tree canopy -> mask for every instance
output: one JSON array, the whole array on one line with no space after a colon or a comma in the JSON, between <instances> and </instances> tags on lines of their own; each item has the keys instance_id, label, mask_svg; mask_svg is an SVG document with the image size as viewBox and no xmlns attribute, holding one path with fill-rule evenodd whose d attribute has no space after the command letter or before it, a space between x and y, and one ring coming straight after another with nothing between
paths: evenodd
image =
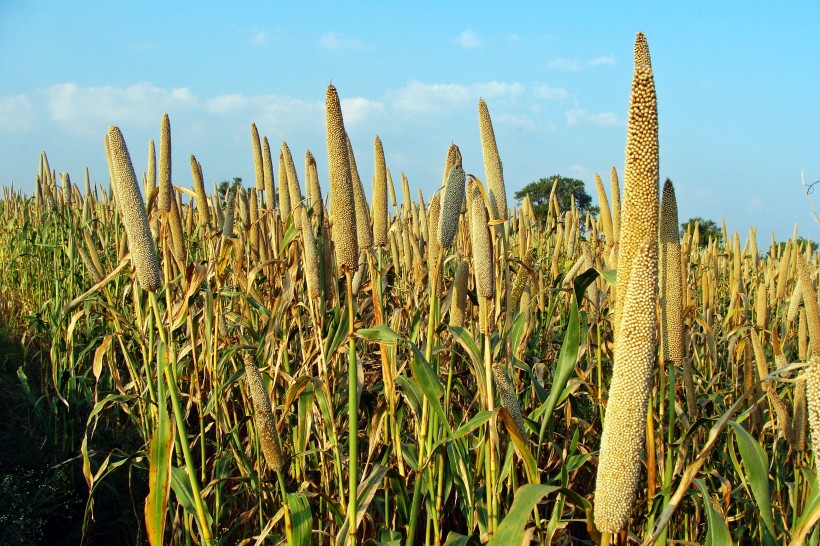
<instances>
[{"instance_id":1,"label":"tree canopy","mask_svg":"<svg viewBox=\"0 0 820 546\"><path fill-rule=\"evenodd\" d=\"M722 228L715 221L698 217L693 217L681 224L681 237L685 234L691 223L693 233L695 224L697 222L700 236L700 246L707 246L710 237L718 243L722 243L723 237Z\"/></svg>"},{"instance_id":2,"label":"tree canopy","mask_svg":"<svg viewBox=\"0 0 820 546\"><path fill-rule=\"evenodd\" d=\"M234 177L232 183L226 180L222 180L217 187L217 191L220 197L224 200L226 194L230 187L242 186L242 177Z\"/></svg>"},{"instance_id":3,"label":"tree canopy","mask_svg":"<svg viewBox=\"0 0 820 546\"><path fill-rule=\"evenodd\" d=\"M520 202L528 193L536 216L540 219L546 219L549 209L549 200L554 181L558 177L558 185L556 189L556 197L562 211L571 210L571 197L575 197L575 205L582 218L587 210L596 215L599 211L598 207L591 205L592 199L585 189L583 180L555 175L548 177L543 177L536 181L530 183L520 190L514 193L514 197Z\"/></svg>"}]
</instances>

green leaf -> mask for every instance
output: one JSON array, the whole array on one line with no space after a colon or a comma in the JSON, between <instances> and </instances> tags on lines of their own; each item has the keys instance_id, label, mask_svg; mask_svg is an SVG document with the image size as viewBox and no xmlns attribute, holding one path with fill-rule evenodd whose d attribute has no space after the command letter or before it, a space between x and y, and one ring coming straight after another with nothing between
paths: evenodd
<instances>
[{"instance_id":1,"label":"green leaf","mask_svg":"<svg viewBox=\"0 0 820 546\"><path fill-rule=\"evenodd\" d=\"M376 463L367 478L361 481L357 488L357 501L356 520L357 528L365 514L381 483L388 471L388 468ZM336 539L337 544L346 544L345 540L348 536L349 518L346 517L338 532Z\"/></svg>"},{"instance_id":2,"label":"green leaf","mask_svg":"<svg viewBox=\"0 0 820 546\"><path fill-rule=\"evenodd\" d=\"M196 519L197 513L190 483L190 478L185 470L175 466L171 466L171 486L175 494L177 500L183 507L187 513ZM206 516L208 520L208 526L213 525L210 516L206 510Z\"/></svg>"},{"instance_id":3,"label":"green leaf","mask_svg":"<svg viewBox=\"0 0 820 546\"><path fill-rule=\"evenodd\" d=\"M171 478L171 458L174 446L174 423L169 418L164 399L159 405L159 414L158 423L150 441L149 456L149 492L145 502L144 513L149 544L153 546L161 546L164 542L164 532L170 494Z\"/></svg>"},{"instance_id":4,"label":"green leaf","mask_svg":"<svg viewBox=\"0 0 820 546\"><path fill-rule=\"evenodd\" d=\"M734 430L746 474L745 478L749 484L758 507L760 516L765 524L764 531L764 544L774 544L774 528L772 511L770 503L770 490L768 478L769 461L765 452L756 440L739 424L733 421L728 421Z\"/></svg>"},{"instance_id":5,"label":"green leaf","mask_svg":"<svg viewBox=\"0 0 820 546\"><path fill-rule=\"evenodd\" d=\"M502 407L497 410L505 425L514 445L515 449L522 458L524 462L528 480L532 484L540 483L540 479L536 462L530 450L526 440L521 433L513 417L507 409Z\"/></svg>"},{"instance_id":6,"label":"green leaf","mask_svg":"<svg viewBox=\"0 0 820 546\"><path fill-rule=\"evenodd\" d=\"M580 340L580 325L577 296L572 299L570 307L570 314L561 349L559 353L555 375L548 399L543 405L536 410L534 416L541 419L541 427L539 433L539 443L537 459L539 458L541 446L544 442L544 437L549 423L552 419L554 411L571 376L574 371L578 356ZM576 295L579 287L584 285L587 281L585 273L575 280Z\"/></svg>"},{"instance_id":7,"label":"green leaf","mask_svg":"<svg viewBox=\"0 0 820 546\"><path fill-rule=\"evenodd\" d=\"M692 480L696 483L702 494L707 520L707 531L704 546L731 546L732 542L730 533L725 520L715 507L704 482L698 478Z\"/></svg>"},{"instance_id":8,"label":"green leaf","mask_svg":"<svg viewBox=\"0 0 820 546\"><path fill-rule=\"evenodd\" d=\"M404 338L393 330L386 324L381 324L371 328L360 329L355 333L359 337L371 341L387 344L394 344L404 339Z\"/></svg>"},{"instance_id":9,"label":"green leaf","mask_svg":"<svg viewBox=\"0 0 820 546\"><path fill-rule=\"evenodd\" d=\"M476 535L467 536L456 533L451 531L448 535L446 540L443 546L480 546L480 541Z\"/></svg>"},{"instance_id":10,"label":"green leaf","mask_svg":"<svg viewBox=\"0 0 820 546\"><path fill-rule=\"evenodd\" d=\"M519 488L516 492L511 508L499 525L494 536L487 546L521 546L521 538L535 506L542 498L559 489L559 487L539 484L528 484Z\"/></svg>"},{"instance_id":11,"label":"green leaf","mask_svg":"<svg viewBox=\"0 0 820 546\"><path fill-rule=\"evenodd\" d=\"M301 546L310 546L312 537L313 519L309 503L306 495L302 493L297 493L293 494L287 494L287 501L291 514L294 544Z\"/></svg>"},{"instance_id":12,"label":"green leaf","mask_svg":"<svg viewBox=\"0 0 820 546\"><path fill-rule=\"evenodd\" d=\"M814 471L804 468L804 479L808 482L809 493L806 499L803 511L798 519L796 524L792 531L792 539L789 546L796 546L804 544L809 534L814 529L816 524L820 518L820 483Z\"/></svg>"},{"instance_id":13,"label":"green leaf","mask_svg":"<svg viewBox=\"0 0 820 546\"><path fill-rule=\"evenodd\" d=\"M609 270L598 270L598 272L603 279L608 283L612 285L617 285L617 269L611 269Z\"/></svg>"},{"instance_id":14,"label":"green leaf","mask_svg":"<svg viewBox=\"0 0 820 546\"><path fill-rule=\"evenodd\" d=\"M431 409L435 412L439 419L439 423L443 425L447 434L451 433L446 415L441 405L440 400L443 395L444 390L440 380L419 349L415 344L409 343L415 358L410 361L411 372L421 389L430 404Z\"/></svg>"}]
</instances>

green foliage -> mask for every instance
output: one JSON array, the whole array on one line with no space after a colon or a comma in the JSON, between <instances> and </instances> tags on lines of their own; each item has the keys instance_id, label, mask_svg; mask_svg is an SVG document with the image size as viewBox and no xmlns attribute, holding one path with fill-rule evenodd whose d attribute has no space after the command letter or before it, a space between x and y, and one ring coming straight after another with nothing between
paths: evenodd
<instances>
[{"instance_id":1,"label":"green foliage","mask_svg":"<svg viewBox=\"0 0 820 546\"><path fill-rule=\"evenodd\" d=\"M720 244L723 240L723 236L721 227L716 222L712 220L703 219L702 217L693 217L681 224L681 237L685 234L691 223L693 233L695 224L697 223L700 235L700 246L705 247L711 238Z\"/></svg>"},{"instance_id":2,"label":"green foliage","mask_svg":"<svg viewBox=\"0 0 820 546\"><path fill-rule=\"evenodd\" d=\"M551 192L555 179L559 179L558 185L556 189L556 197L563 212L571 209L571 198L575 197L575 206L579 211L582 218L587 210L596 216L600 208L591 205L592 199L585 189L585 183L579 179L564 177L557 174L549 177L543 177L536 181L530 183L513 195L520 202L528 193L537 218L546 218L549 208L549 201Z\"/></svg>"},{"instance_id":3,"label":"green foliage","mask_svg":"<svg viewBox=\"0 0 820 546\"><path fill-rule=\"evenodd\" d=\"M225 197L229 188L242 186L242 177L233 177L233 183L226 180L222 180L217 187L217 191L221 199L224 200Z\"/></svg>"}]
</instances>

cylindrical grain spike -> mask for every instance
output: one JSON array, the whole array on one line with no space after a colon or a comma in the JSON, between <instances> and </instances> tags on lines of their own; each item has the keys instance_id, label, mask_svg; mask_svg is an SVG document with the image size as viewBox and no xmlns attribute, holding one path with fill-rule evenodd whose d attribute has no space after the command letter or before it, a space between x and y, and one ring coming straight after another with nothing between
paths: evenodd
<instances>
[{"instance_id":1,"label":"cylindrical grain spike","mask_svg":"<svg viewBox=\"0 0 820 546\"><path fill-rule=\"evenodd\" d=\"M792 294L789 303L787 314L787 322L794 322L798 317L798 313L802 299L801 283L798 279L794 286Z\"/></svg>"},{"instance_id":2,"label":"cylindrical grain spike","mask_svg":"<svg viewBox=\"0 0 820 546\"><path fill-rule=\"evenodd\" d=\"M802 374L796 378L794 393L794 397L793 408L794 412L793 419L793 430L794 446L797 452L804 452L806 448L806 421L807 417L806 380L805 374Z\"/></svg>"},{"instance_id":3,"label":"cylindrical grain spike","mask_svg":"<svg viewBox=\"0 0 820 546\"><path fill-rule=\"evenodd\" d=\"M617 286L629 287L633 260L643 241L657 241L659 211L658 186L659 177L658 146L658 122L656 96L652 68L648 61L649 56L644 35L638 32L635 45L635 67L633 77L627 128L627 141L624 180L624 199L620 232L617 277ZM620 323L623 319L623 298L617 297L615 303L614 334L616 346Z\"/></svg>"},{"instance_id":4,"label":"cylindrical grain spike","mask_svg":"<svg viewBox=\"0 0 820 546\"><path fill-rule=\"evenodd\" d=\"M683 341L683 318L680 244L678 226L678 216L675 192L671 181L667 179L664 184L662 201L660 207L659 248L661 328L661 340L664 360L679 365L683 359L682 349Z\"/></svg>"},{"instance_id":5,"label":"cylindrical grain spike","mask_svg":"<svg viewBox=\"0 0 820 546\"><path fill-rule=\"evenodd\" d=\"M319 259L312 227L306 207L301 207L300 212L300 218L302 226L301 233L304 249L303 257L307 290L309 296L315 299L320 297L321 283L319 272Z\"/></svg>"},{"instance_id":6,"label":"cylindrical grain spike","mask_svg":"<svg viewBox=\"0 0 820 546\"><path fill-rule=\"evenodd\" d=\"M324 211L321 189L318 177L316 162L314 157L310 150L306 150L305 156L306 184L307 196L312 210L318 221L318 225L322 225L322 218Z\"/></svg>"},{"instance_id":7,"label":"cylindrical grain spike","mask_svg":"<svg viewBox=\"0 0 820 546\"><path fill-rule=\"evenodd\" d=\"M625 528L634 502L642 465L647 417L647 407L656 347L655 330L656 315L657 263L654 244L648 241L640 245L632 261L632 274L624 292L623 319L620 333L616 343L612 376L602 435L595 491L594 516L595 524L600 531L612 534Z\"/></svg>"},{"instance_id":8,"label":"cylindrical grain spike","mask_svg":"<svg viewBox=\"0 0 820 546\"><path fill-rule=\"evenodd\" d=\"M801 307L799 312L798 333L798 357L801 362L807 362L808 346L808 333L806 312L805 308Z\"/></svg>"},{"instance_id":9,"label":"cylindrical grain spike","mask_svg":"<svg viewBox=\"0 0 820 546\"><path fill-rule=\"evenodd\" d=\"M497 391L502 402L502 406L508 410L512 416L522 436L526 438L527 434L523 419L521 410L513 384L508 378L502 366L495 364L491 367L495 379Z\"/></svg>"},{"instance_id":10,"label":"cylindrical grain spike","mask_svg":"<svg viewBox=\"0 0 820 546\"><path fill-rule=\"evenodd\" d=\"M265 188L265 181L263 165L262 152L259 134L255 123L251 123L252 150L254 163L255 177L255 187L257 191L263 191Z\"/></svg>"},{"instance_id":11,"label":"cylindrical grain spike","mask_svg":"<svg viewBox=\"0 0 820 546\"><path fill-rule=\"evenodd\" d=\"M290 214L292 209L290 201L290 191L288 182L287 169L283 152L280 150L278 166L279 186L278 196L279 198L279 213L283 223L285 222Z\"/></svg>"},{"instance_id":12,"label":"cylindrical grain spike","mask_svg":"<svg viewBox=\"0 0 820 546\"><path fill-rule=\"evenodd\" d=\"M755 325L761 330L765 330L768 322L768 296L765 282L761 282L758 286L757 292L755 298Z\"/></svg>"},{"instance_id":13,"label":"cylindrical grain spike","mask_svg":"<svg viewBox=\"0 0 820 546\"><path fill-rule=\"evenodd\" d=\"M600 175L596 172L595 177L596 187L598 195L600 214L600 219L601 225L607 244L611 245L614 244L614 239L612 218L608 199Z\"/></svg>"},{"instance_id":14,"label":"cylindrical grain spike","mask_svg":"<svg viewBox=\"0 0 820 546\"><path fill-rule=\"evenodd\" d=\"M276 189L272 166L272 160L270 146L267 137L263 137L262 146L262 151L263 171L265 191L265 206L268 211L273 211L275 207L275 195Z\"/></svg>"},{"instance_id":15,"label":"cylindrical grain spike","mask_svg":"<svg viewBox=\"0 0 820 546\"><path fill-rule=\"evenodd\" d=\"M387 205L387 174L383 147L380 138L376 136L374 142L374 164L375 168L373 182L373 245L379 247L383 247L387 245L388 241L388 222L389 224Z\"/></svg>"},{"instance_id":16,"label":"cylindrical grain spike","mask_svg":"<svg viewBox=\"0 0 820 546\"><path fill-rule=\"evenodd\" d=\"M335 87L331 83L328 87L326 97L326 130L329 168L331 207L333 218L333 240L335 247L339 270L352 272L357 269L359 251L356 230L357 221L353 193L353 186L347 154L347 141L339 98Z\"/></svg>"},{"instance_id":17,"label":"cylindrical grain spike","mask_svg":"<svg viewBox=\"0 0 820 546\"><path fill-rule=\"evenodd\" d=\"M193 154L190 157L191 169L198 215L200 228L205 229L210 223L210 215L207 196L205 190L201 167Z\"/></svg>"},{"instance_id":18,"label":"cylindrical grain spike","mask_svg":"<svg viewBox=\"0 0 820 546\"><path fill-rule=\"evenodd\" d=\"M76 249L80 256L82 261L92 278L95 284L101 282L103 278L101 272L97 269L86 250L79 244L77 244Z\"/></svg>"},{"instance_id":19,"label":"cylindrical grain spike","mask_svg":"<svg viewBox=\"0 0 820 546\"><path fill-rule=\"evenodd\" d=\"M176 199L172 199L170 206L170 221L171 235L174 254L179 260L184 262L187 256L187 249L184 238L181 213Z\"/></svg>"},{"instance_id":20,"label":"cylindrical grain spike","mask_svg":"<svg viewBox=\"0 0 820 546\"><path fill-rule=\"evenodd\" d=\"M488 224L489 218L486 208L482 200L479 198L474 200L472 207L472 231L471 235L473 254L473 264L476 281L476 291L481 297L489 299L493 298L493 277L494 265L491 238Z\"/></svg>"},{"instance_id":21,"label":"cylindrical grain spike","mask_svg":"<svg viewBox=\"0 0 820 546\"><path fill-rule=\"evenodd\" d=\"M357 238L358 247L360 252L373 246L373 242L372 229L370 225L370 217L369 208L357 167L351 143L347 134L345 134L347 149L347 157L350 170L356 218Z\"/></svg>"},{"instance_id":22,"label":"cylindrical grain spike","mask_svg":"<svg viewBox=\"0 0 820 546\"><path fill-rule=\"evenodd\" d=\"M137 272L137 276L144 289L155 292L162 286L162 275L158 258L150 230L144 204L128 150L119 127L113 126L108 129L109 150L113 176L112 183L117 189L118 201L126 231L132 260Z\"/></svg>"},{"instance_id":23,"label":"cylindrical grain spike","mask_svg":"<svg viewBox=\"0 0 820 546\"><path fill-rule=\"evenodd\" d=\"M437 288L436 296L440 296L442 289L441 282L437 282L442 278L442 274L439 261L441 247L438 241L439 218L441 214L441 205L440 192L436 192L431 199L430 204L430 210L428 215L430 235L430 241L426 248L427 252L427 260L430 286L432 286L434 272L438 275L436 284Z\"/></svg>"},{"instance_id":24,"label":"cylindrical grain spike","mask_svg":"<svg viewBox=\"0 0 820 546\"><path fill-rule=\"evenodd\" d=\"M442 191L441 206L441 213L438 220L438 226L437 233L439 246L443 248L447 248L451 245L457 231L465 192L466 176L460 164L456 163L450 168L445 185Z\"/></svg>"},{"instance_id":25,"label":"cylindrical grain spike","mask_svg":"<svg viewBox=\"0 0 820 546\"><path fill-rule=\"evenodd\" d=\"M156 187L157 171L156 173L157 167L155 146L154 139L149 140L148 153L148 164L145 191L146 198L149 197Z\"/></svg>"},{"instance_id":26,"label":"cylindrical grain spike","mask_svg":"<svg viewBox=\"0 0 820 546\"><path fill-rule=\"evenodd\" d=\"M280 445L280 441L270 399L260 372L252 355L246 353L244 357L244 364L248 390L251 397L254 409L254 419L263 453L267 462L275 472L281 471L284 465L284 460Z\"/></svg>"},{"instance_id":27,"label":"cylindrical grain spike","mask_svg":"<svg viewBox=\"0 0 820 546\"><path fill-rule=\"evenodd\" d=\"M236 186L231 186L226 193L226 200L223 225L222 234L222 246L224 247L228 239L234 237L235 205L236 207Z\"/></svg>"},{"instance_id":28,"label":"cylindrical grain spike","mask_svg":"<svg viewBox=\"0 0 820 546\"><path fill-rule=\"evenodd\" d=\"M614 166L611 169L611 193L610 191L612 206L612 220L614 241L617 245L620 239L620 220L621 216L620 197L620 187L617 172Z\"/></svg>"},{"instance_id":29,"label":"cylindrical grain spike","mask_svg":"<svg viewBox=\"0 0 820 546\"><path fill-rule=\"evenodd\" d=\"M172 171L171 148L171 133L169 117L166 112L163 116L161 124L160 143L159 184L159 191L157 203L159 212L170 212L171 200L174 198L173 193L171 173Z\"/></svg>"},{"instance_id":30,"label":"cylindrical grain spike","mask_svg":"<svg viewBox=\"0 0 820 546\"><path fill-rule=\"evenodd\" d=\"M485 100L479 99L479 124L489 201L493 220L506 219L507 211L506 190L503 175L502 163L499 156L490 115Z\"/></svg>"},{"instance_id":31,"label":"cylindrical grain spike","mask_svg":"<svg viewBox=\"0 0 820 546\"><path fill-rule=\"evenodd\" d=\"M453 292L452 301L450 309L449 322L450 326L464 327L466 323L468 298L467 288L469 272L469 265L467 261L461 261L457 267L453 284Z\"/></svg>"},{"instance_id":32,"label":"cylindrical grain spike","mask_svg":"<svg viewBox=\"0 0 820 546\"><path fill-rule=\"evenodd\" d=\"M288 193L290 201L290 206L292 211L296 211L302 204L303 199L297 173L295 167L290 150L286 143L283 140L282 147L282 152L285 164L288 186Z\"/></svg>"}]
</instances>

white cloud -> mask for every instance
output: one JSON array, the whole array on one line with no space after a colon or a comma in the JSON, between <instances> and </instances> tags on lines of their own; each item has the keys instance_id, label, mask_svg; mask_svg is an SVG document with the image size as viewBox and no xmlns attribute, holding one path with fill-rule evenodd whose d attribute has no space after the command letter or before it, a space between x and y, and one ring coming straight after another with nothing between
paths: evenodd
<instances>
[{"instance_id":1,"label":"white cloud","mask_svg":"<svg viewBox=\"0 0 820 546\"><path fill-rule=\"evenodd\" d=\"M467 29L462 32L455 40L456 43L465 48L478 48L481 44L481 40L477 34L471 29Z\"/></svg>"},{"instance_id":2,"label":"white cloud","mask_svg":"<svg viewBox=\"0 0 820 546\"><path fill-rule=\"evenodd\" d=\"M397 109L412 113L426 113L451 109L453 107L467 102L470 95L468 87L460 84L427 84L413 79L409 84L390 93L392 103Z\"/></svg>"},{"instance_id":3,"label":"white cloud","mask_svg":"<svg viewBox=\"0 0 820 546\"><path fill-rule=\"evenodd\" d=\"M561 88L554 88L547 85L538 85L533 90L533 94L538 98L548 100L564 100L570 96L569 92Z\"/></svg>"},{"instance_id":4,"label":"white cloud","mask_svg":"<svg viewBox=\"0 0 820 546\"><path fill-rule=\"evenodd\" d=\"M508 113L502 113L496 116L493 116L493 123L499 125L507 125L519 129L536 130L537 126L534 120L525 115Z\"/></svg>"},{"instance_id":5,"label":"white cloud","mask_svg":"<svg viewBox=\"0 0 820 546\"><path fill-rule=\"evenodd\" d=\"M380 102L361 97L354 97L356 98L341 99L341 104L344 120L346 124L355 124L361 121L368 120L372 120L374 116L384 111L384 104Z\"/></svg>"},{"instance_id":6,"label":"white cloud","mask_svg":"<svg viewBox=\"0 0 820 546\"><path fill-rule=\"evenodd\" d=\"M187 87L168 90L143 82L125 88L119 88L111 86L95 87L80 87L74 83L66 83L54 85L46 90L51 118L76 131L85 132L96 129L100 123L131 123L141 126L155 125L163 113L173 109L180 110L196 104L197 100Z\"/></svg>"},{"instance_id":7,"label":"white cloud","mask_svg":"<svg viewBox=\"0 0 820 546\"><path fill-rule=\"evenodd\" d=\"M248 42L253 45L265 45L268 41L268 36L266 32L261 30L258 30L253 33L249 39Z\"/></svg>"},{"instance_id":8,"label":"white cloud","mask_svg":"<svg viewBox=\"0 0 820 546\"><path fill-rule=\"evenodd\" d=\"M615 64L615 59L611 56L600 56L587 62L590 66L609 65Z\"/></svg>"},{"instance_id":9,"label":"white cloud","mask_svg":"<svg viewBox=\"0 0 820 546\"><path fill-rule=\"evenodd\" d=\"M617 117L613 112L608 112L593 114L584 109L574 108L565 112L566 120L568 126L585 125L610 126L617 124Z\"/></svg>"},{"instance_id":10,"label":"white cloud","mask_svg":"<svg viewBox=\"0 0 820 546\"><path fill-rule=\"evenodd\" d=\"M205 107L208 111L219 114L227 114L241 110L247 106L247 99L239 94L231 94L229 95L223 95L208 99L205 103Z\"/></svg>"},{"instance_id":11,"label":"white cloud","mask_svg":"<svg viewBox=\"0 0 820 546\"><path fill-rule=\"evenodd\" d=\"M549 67L561 70L573 71L579 71L582 67L583 63L579 60L568 59L562 58L557 58L549 60L548 65Z\"/></svg>"},{"instance_id":12,"label":"white cloud","mask_svg":"<svg viewBox=\"0 0 820 546\"><path fill-rule=\"evenodd\" d=\"M354 39L348 38L338 33L332 31L326 33L320 37L319 44L322 48L335 50L346 49L354 50L365 49L368 47L362 39Z\"/></svg>"},{"instance_id":13,"label":"white cloud","mask_svg":"<svg viewBox=\"0 0 820 546\"><path fill-rule=\"evenodd\" d=\"M33 117L33 112L30 99L24 94L12 96L0 97L0 131L7 132L18 132L27 130L32 127Z\"/></svg>"},{"instance_id":14,"label":"white cloud","mask_svg":"<svg viewBox=\"0 0 820 546\"><path fill-rule=\"evenodd\" d=\"M576 72L581 70L586 66L598 66L615 64L615 59L611 56L601 56L588 60L560 58L555 58L548 61L548 66L555 69Z\"/></svg>"}]
</instances>

